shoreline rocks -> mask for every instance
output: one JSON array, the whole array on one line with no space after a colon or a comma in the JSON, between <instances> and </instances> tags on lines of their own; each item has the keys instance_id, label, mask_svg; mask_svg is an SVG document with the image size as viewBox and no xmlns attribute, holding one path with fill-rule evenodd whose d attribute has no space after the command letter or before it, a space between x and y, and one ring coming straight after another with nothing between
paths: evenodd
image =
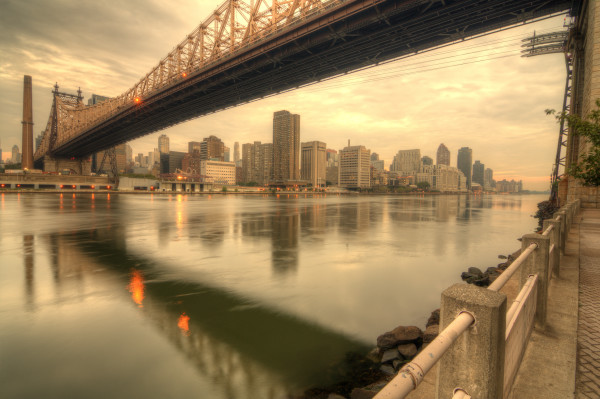
<instances>
[{"instance_id":1,"label":"shoreline rocks","mask_svg":"<svg viewBox=\"0 0 600 399\"><path fill-rule=\"evenodd\" d=\"M498 259L506 259L506 261L497 265L496 267L488 267L485 272L476 267L469 267L466 272L461 273L462 280L469 284L473 284L478 286L485 287L489 286L503 271L507 269L520 254L521 250L520 249L506 256L504 255L498 255Z\"/></svg>"}]
</instances>

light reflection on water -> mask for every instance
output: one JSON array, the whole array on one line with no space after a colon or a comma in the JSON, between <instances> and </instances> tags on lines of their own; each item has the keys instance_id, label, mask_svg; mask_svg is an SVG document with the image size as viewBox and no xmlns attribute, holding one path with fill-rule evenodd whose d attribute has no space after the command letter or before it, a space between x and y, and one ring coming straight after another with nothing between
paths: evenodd
<instances>
[{"instance_id":1,"label":"light reflection on water","mask_svg":"<svg viewBox=\"0 0 600 399\"><path fill-rule=\"evenodd\" d=\"M515 251L519 245L515 238L532 230L536 223L530 216L541 196L511 197L357 197L289 195L251 197L223 196L73 194L69 208L63 195L2 195L0 294L0 385L9 397L119 397L123 396L174 397L202 392L213 398L277 398L322 380L347 351L368 351L377 335L399 324L423 325L430 311L438 306L440 291L459 280L460 272L470 266L489 267L499 262L495 256ZM27 383L33 377L39 385Z\"/></svg>"}]
</instances>

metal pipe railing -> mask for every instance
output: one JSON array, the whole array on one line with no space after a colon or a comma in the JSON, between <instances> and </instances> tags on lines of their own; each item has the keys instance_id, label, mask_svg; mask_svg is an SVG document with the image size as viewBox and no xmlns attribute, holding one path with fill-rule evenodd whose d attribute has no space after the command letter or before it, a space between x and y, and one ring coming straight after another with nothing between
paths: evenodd
<instances>
[{"instance_id":1,"label":"metal pipe railing","mask_svg":"<svg viewBox=\"0 0 600 399\"><path fill-rule=\"evenodd\" d=\"M379 399L402 399L416 388L422 381L425 375L441 358L462 333L466 331L474 322L475 318L471 313L463 311L423 350L410 362L403 367L398 373L374 398ZM488 288L491 291L498 292L520 267L525 260L538 248L538 244L532 242ZM520 304L525 298L531 287L538 280L538 275L530 275L517 297L506 314L506 326L511 322ZM471 399L470 395L463 388L455 388L452 399ZM560 242L554 242L549 247L549 254L561 247ZM554 230L554 225L550 225L541 235L548 236ZM579 203L573 203L574 215L578 210ZM561 221L563 215L559 215L553 220ZM573 210L566 207L560 209Z\"/></svg>"},{"instance_id":2,"label":"metal pipe railing","mask_svg":"<svg viewBox=\"0 0 600 399\"><path fill-rule=\"evenodd\" d=\"M542 236L546 236L550 234L549 233L553 230L554 226L555 225L552 225L548 227L542 234Z\"/></svg>"},{"instance_id":3,"label":"metal pipe railing","mask_svg":"<svg viewBox=\"0 0 600 399\"><path fill-rule=\"evenodd\" d=\"M507 312L506 317L506 325L508 326L512 320L516 311L517 311L519 305L527 295L530 288L535 282L537 279L537 275L530 275L523 287ZM508 335L509 331L507 329L506 334Z\"/></svg>"},{"instance_id":4,"label":"metal pipe railing","mask_svg":"<svg viewBox=\"0 0 600 399\"><path fill-rule=\"evenodd\" d=\"M489 290L497 292L501 289L512 276L520 266L527 258L538 246L534 242L521 253L519 257L513 261L509 267L500 274L498 278L491 284L488 287Z\"/></svg>"},{"instance_id":5,"label":"metal pipe railing","mask_svg":"<svg viewBox=\"0 0 600 399\"><path fill-rule=\"evenodd\" d=\"M460 388L456 388L454 391L454 393L452 399L471 399L471 397L464 389Z\"/></svg>"},{"instance_id":6,"label":"metal pipe railing","mask_svg":"<svg viewBox=\"0 0 600 399\"><path fill-rule=\"evenodd\" d=\"M402 399L417 387L423 379L425 374L432 368L448 349L467 328L472 325L475 319L472 314L465 312L461 312L435 339L410 362L405 365L399 372L373 399Z\"/></svg>"}]
</instances>

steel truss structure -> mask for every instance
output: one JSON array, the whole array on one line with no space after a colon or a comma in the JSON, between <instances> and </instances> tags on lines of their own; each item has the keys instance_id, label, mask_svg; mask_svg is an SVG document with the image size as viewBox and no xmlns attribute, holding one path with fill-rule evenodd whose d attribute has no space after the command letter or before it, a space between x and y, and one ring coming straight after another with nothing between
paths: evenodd
<instances>
[{"instance_id":1,"label":"steel truss structure","mask_svg":"<svg viewBox=\"0 0 600 399\"><path fill-rule=\"evenodd\" d=\"M40 147L34 156L37 161L47 154L66 157L82 157L187 120L345 73L400 57L412 55L424 50L569 9L574 0L253 0L226 0L218 9L181 42L146 75L125 93L93 106L69 103L56 94L48 125Z\"/></svg>"},{"instance_id":2,"label":"steel truss structure","mask_svg":"<svg viewBox=\"0 0 600 399\"><path fill-rule=\"evenodd\" d=\"M529 57L548 54L560 53L564 53L566 69L566 80L561 115L566 115L570 113L571 107L572 88L573 80L573 58L568 49L568 42L570 31L565 30L531 37L522 41L526 43L521 46L525 48L522 52L522 57ZM551 191L550 200L554 202L558 200L558 182L563 175L560 172L560 168L566 168L566 153L568 137L568 128L565 124L565 118L561 118L559 124L559 130L558 141L555 159L551 176ZM563 156L563 146L565 151Z\"/></svg>"}]
</instances>

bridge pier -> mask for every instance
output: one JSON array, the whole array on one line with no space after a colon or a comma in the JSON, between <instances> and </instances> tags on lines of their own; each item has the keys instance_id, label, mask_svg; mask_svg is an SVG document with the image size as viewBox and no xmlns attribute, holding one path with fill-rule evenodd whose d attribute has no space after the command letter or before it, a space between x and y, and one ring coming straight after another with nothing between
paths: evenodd
<instances>
[{"instance_id":1,"label":"bridge pier","mask_svg":"<svg viewBox=\"0 0 600 399\"><path fill-rule=\"evenodd\" d=\"M54 172L59 173L65 170L69 170L72 174L81 175L91 175L91 167L92 163L90 158L86 159L53 157L48 155L46 155L43 160L43 168L44 172Z\"/></svg>"}]
</instances>

